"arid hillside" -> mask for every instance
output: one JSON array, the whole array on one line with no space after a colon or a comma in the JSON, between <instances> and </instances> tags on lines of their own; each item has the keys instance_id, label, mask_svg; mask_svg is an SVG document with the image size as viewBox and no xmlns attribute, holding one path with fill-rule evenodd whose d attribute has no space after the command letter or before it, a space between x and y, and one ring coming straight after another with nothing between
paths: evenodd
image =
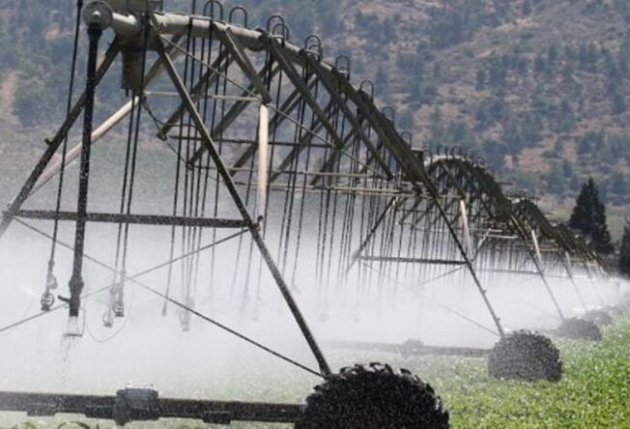
<instances>
[{"instance_id":1,"label":"arid hillside","mask_svg":"<svg viewBox=\"0 0 630 429\"><path fill-rule=\"evenodd\" d=\"M539 195L555 213L564 214L573 201L581 183L590 175L594 176L614 214L630 203L630 101L627 96L630 73L630 0L320 0L244 0L238 3L225 0L225 20L231 7L242 3L249 11L249 26L266 27L269 15L282 14L291 29L290 38L298 44L311 33L322 35L325 56L332 61L339 55L348 55L353 81L372 80L380 105L393 107L398 128L413 131L415 145L434 150L438 145L467 147L480 154L504 181ZM36 136L61 119L68 84L75 2L68 0L5 0L0 6L0 152L15 153L15 136ZM165 9L186 12L194 8L201 14L205 2L190 0L165 0Z\"/></svg>"}]
</instances>

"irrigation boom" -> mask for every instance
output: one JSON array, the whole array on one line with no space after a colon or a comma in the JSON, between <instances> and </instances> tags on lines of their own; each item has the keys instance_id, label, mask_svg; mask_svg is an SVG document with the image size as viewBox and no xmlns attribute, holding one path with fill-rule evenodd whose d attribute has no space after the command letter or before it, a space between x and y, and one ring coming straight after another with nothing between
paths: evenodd
<instances>
[{"instance_id":1,"label":"irrigation boom","mask_svg":"<svg viewBox=\"0 0 630 429\"><path fill-rule=\"evenodd\" d=\"M52 241L40 313L8 326L7 330L40 319L56 309L69 308L68 335L82 336L79 318L85 305L84 261L94 262L113 276L102 324L108 329L127 316L126 288L136 285L163 299L162 314L176 306L183 332L191 330L193 317L209 323L266 352L324 379L328 387L342 383L337 396L310 400L304 405L162 399L152 389L125 389L112 396L0 393L0 409L39 415L80 412L88 417L113 419L118 423L176 417L226 424L232 421L296 422L298 427L330 427L326 418L342 421L348 416L326 416L326 403L352 404L345 394L358 389L369 399L378 392L370 376L389 377L394 385L410 383L431 397L432 406L424 410L447 427L448 419L429 388L417 379L384 365L348 368L335 376L302 307L304 302L316 302L323 319L337 306L346 314L407 288L419 299L500 339L495 349L428 346L414 341L399 345L338 341L325 344L349 349L395 351L410 355L457 355L489 358L490 372L498 377L558 380L562 371L557 351L546 337L516 330L493 294L504 273L534 275L560 321L571 311L549 282L550 278L568 279L585 312L587 307L575 270L602 271L603 263L580 236L546 218L531 196L506 192L481 158L463 149L414 147L413 135L397 130L393 108L380 108L371 81L353 84L350 58L343 56L325 62L322 41L314 34L298 45L291 41L291 31L281 16L270 17L265 28L250 28L247 10L235 6L227 15L221 2L211 0L185 14L163 12L162 2L141 0L78 1L78 7L66 119L51 139L21 189L1 215L0 239L15 220ZM317 364L316 371L226 326L202 311L199 295L207 293L216 307L227 308L238 299L242 316L253 301L257 312L265 281L274 285ZM149 287L128 273L133 230L154 233L156 227L166 234L167 253L163 288ZM449 286L455 273L465 273L488 320L476 320L425 292L429 285ZM107 164L122 171L115 174L120 193L96 188L93 179L102 155L98 150L116 128L126 127L124 150ZM107 115L101 115L97 89L109 85L110 68L120 60L122 64L122 86L127 100ZM90 228L97 223L117 228L110 262L88 256ZM74 86L80 35L88 30L87 84L78 98ZM68 280L69 295L57 292L57 246L72 251L72 274ZM58 178L53 207L28 207L34 193L49 192L54 178ZM63 243L58 235L60 222L75 224L74 243ZM65 208L70 179L78 186L74 211ZM53 224L50 235L25 221L46 221ZM72 131L83 114L81 141L75 143ZM105 54L101 52L102 38L114 35ZM353 426L362 421L348 404ZM398 406L411 398L393 396L392 402ZM107 201L108 208L92 208L99 201ZM141 183L151 183L151 191L143 193ZM69 174L78 160L78 178ZM523 375L513 368L535 368ZM403 408L399 427L407 426ZM299 290L304 294L300 304L294 295ZM225 232L236 229L243 231L226 237Z\"/></svg>"}]
</instances>

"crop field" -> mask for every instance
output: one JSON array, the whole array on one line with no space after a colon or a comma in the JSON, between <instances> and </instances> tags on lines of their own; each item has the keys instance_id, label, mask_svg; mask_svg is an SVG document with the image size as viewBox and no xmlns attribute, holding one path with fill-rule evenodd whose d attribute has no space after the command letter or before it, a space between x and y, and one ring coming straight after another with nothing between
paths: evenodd
<instances>
[{"instance_id":1,"label":"crop field","mask_svg":"<svg viewBox=\"0 0 630 429\"><path fill-rule=\"evenodd\" d=\"M599 343L555 339L561 350L565 371L563 379L558 383L541 382L533 383L494 380L488 376L485 359L437 358L402 358L392 354L366 355L363 359L386 361L396 366L410 369L434 387L450 411L452 428L630 428L630 408L627 403L630 395L630 318L618 319L614 325L604 328L604 340ZM303 393L310 390L310 380L288 377L280 371L269 378L269 374L262 375L260 380L251 379L251 398L282 401L301 401ZM94 421L65 416L56 419L30 420L17 425L4 425L5 428L112 428L112 422ZM199 428L207 426L194 422L169 420L156 423L127 425L132 428L154 427L185 428ZM336 366L350 365L358 356L348 356L344 353L331 353L331 359ZM232 424L236 428L280 428L289 426L255 424ZM6 421L7 414L0 421Z\"/></svg>"},{"instance_id":2,"label":"crop field","mask_svg":"<svg viewBox=\"0 0 630 429\"><path fill-rule=\"evenodd\" d=\"M453 426L460 428L630 428L630 408L628 404L630 393L630 320L626 319L609 328L605 328L603 343L591 343L580 341L558 341L565 367L565 375L559 383L529 383L491 380L485 373L485 361L442 362L443 368L414 365L413 370L426 374L449 407Z\"/></svg>"},{"instance_id":3,"label":"crop field","mask_svg":"<svg viewBox=\"0 0 630 429\"><path fill-rule=\"evenodd\" d=\"M0 429L109 429L129 421L131 429L191 428L290 429L294 426L258 422L294 422L298 429L593 428L630 428L630 279L617 278L608 264L617 250L605 231L604 206L592 179L585 184L571 225L549 219L534 181L518 190L496 164L521 165L520 151L548 140L541 118L510 117L498 92L486 100L503 112L472 127L431 117L431 139L415 140L409 118L427 102L412 99L443 91L414 86L398 118L380 69L373 81L352 79L352 59L344 53L331 62L325 42L316 34L299 41L283 17L261 5L267 28L254 25L245 9L219 0L170 2L175 9L191 6L188 14L173 13L161 0L78 1L73 34L69 7L14 8L22 14L49 11L56 25L35 24L43 46L64 34L44 51L15 48L53 62L31 70L10 70L21 83L14 92L23 112L10 114L31 132L0 130L1 147L0 200L9 202L0 215L0 411ZM508 68L520 69L534 58L485 55L473 91L486 94L506 83ZM580 113L566 100L543 108L554 129L579 122ZM397 52L409 76L436 60L420 37L417 53ZM581 72L597 68L600 42L589 42L570 54L559 48L546 63L587 53ZM562 165L553 160L552 185L580 183L568 160ZM419 2L431 23L450 22L450 10ZM473 131L494 134L500 124L511 151L473 136ZM614 240L619 240L625 211L609 211ZM32 119L44 105L67 117ZM55 76L53 98L33 90ZM597 152L610 140L602 129L600 138L586 140ZM627 112L621 91L614 94L613 110ZM559 160L571 152L561 138L553 155ZM606 170L607 180L623 189L623 177ZM564 135L583 143L567 126ZM433 62L435 79L444 64Z\"/></svg>"}]
</instances>

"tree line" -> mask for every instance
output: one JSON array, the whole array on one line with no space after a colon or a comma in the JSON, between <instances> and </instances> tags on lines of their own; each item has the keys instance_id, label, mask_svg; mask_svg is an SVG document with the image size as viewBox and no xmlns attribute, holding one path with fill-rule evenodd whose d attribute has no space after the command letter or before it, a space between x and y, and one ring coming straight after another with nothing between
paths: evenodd
<instances>
[{"instance_id":1,"label":"tree line","mask_svg":"<svg viewBox=\"0 0 630 429\"><path fill-rule=\"evenodd\" d=\"M607 225L606 208L600 198L598 188L593 178L589 178L583 185L568 223L571 228L581 233L586 240L591 249L602 255L610 255L614 254L616 250L611 238ZM618 261L617 263L619 272L626 276L630 277L630 219L626 219L626 223L620 245L618 251Z\"/></svg>"}]
</instances>

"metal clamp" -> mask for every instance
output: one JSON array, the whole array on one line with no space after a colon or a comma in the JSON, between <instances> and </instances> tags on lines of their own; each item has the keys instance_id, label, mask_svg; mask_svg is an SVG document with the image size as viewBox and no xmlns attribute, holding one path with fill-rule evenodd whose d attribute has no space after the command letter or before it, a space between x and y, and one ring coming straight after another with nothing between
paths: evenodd
<instances>
[{"instance_id":1,"label":"metal clamp","mask_svg":"<svg viewBox=\"0 0 630 429\"><path fill-rule=\"evenodd\" d=\"M134 421L157 421L160 417L160 405L158 392L152 388L127 388L122 390L117 391L113 411L113 419L118 425L123 426L127 423Z\"/></svg>"},{"instance_id":2,"label":"metal clamp","mask_svg":"<svg viewBox=\"0 0 630 429\"><path fill-rule=\"evenodd\" d=\"M321 61L323 57L323 53L322 42L320 37L312 34L308 36L305 40L304 44L304 48L305 52L315 55L316 60Z\"/></svg>"},{"instance_id":3,"label":"metal clamp","mask_svg":"<svg viewBox=\"0 0 630 429\"><path fill-rule=\"evenodd\" d=\"M281 39L283 46L290 38L290 31L283 17L279 15L272 15L267 22L267 31L272 37L276 37ZM282 32L281 34L277 34L276 29L281 28ZM273 21L279 21L275 25L271 25L275 22Z\"/></svg>"},{"instance_id":4,"label":"metal clamp","mask_svg":"<svg viewBox=\"0 0 630 429\"><path fill-rule=\"evenodd\" d=\"M341 75L345 75L346 79L350 80L351 74L351 62L350 58L346 55L341 55L336 58L335 63L335 67Z\"/></svg>"}]
</instances>

